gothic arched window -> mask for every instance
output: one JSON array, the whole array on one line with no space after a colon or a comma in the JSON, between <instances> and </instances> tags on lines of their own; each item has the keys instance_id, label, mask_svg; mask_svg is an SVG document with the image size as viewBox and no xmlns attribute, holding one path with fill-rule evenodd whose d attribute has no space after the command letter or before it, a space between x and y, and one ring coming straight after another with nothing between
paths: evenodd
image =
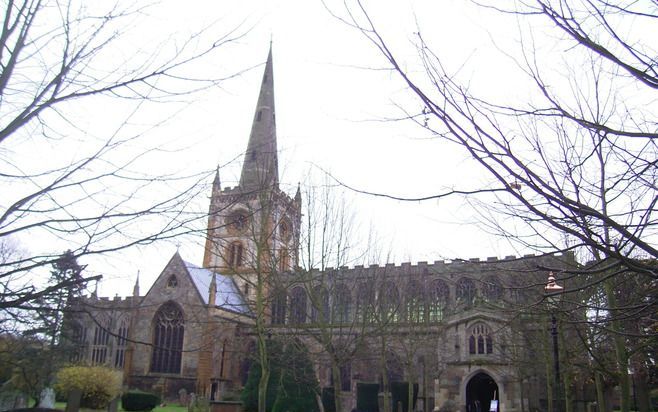
<instances>
[{"instance_id":1,"label":"gothic arched window","mask_svg":"<svg viewBox=\"0 0 658 412\"><path fill-rule=\"evenodd\" d=\"M241 267L243 264L244 253L244 249L242 243L238 242L234 242L229 245L227 253L227 263L230 267L235 268Z\"/></svg>"},{"instance_id":2,"label":"gothic arched window","mask_svg":"<svg viewBox=\"0 0 658 412\"><path fill-rule=\"evenodd\" d=\"M92 364L105 364L107 359L110 334L109 327L109 320L106 318L101 318L96 320L97 325L94 329L94 336L92 350L92 359L91 357Z\"/></svg>"},{"instance_id":3,"label":"gothic arched window","mask_svg":"<svg viewBox=\"0 0 658 412\"><path fill-rule=\"evenodd\" d=\"M184 318L182 310L174 302L167 302L161 306L154 316L153 323L153 348L151 366L151 372L168 373L180 373L182 355L184 332Z\"/></svg>"},{"instance_id":4,"label":"gothic arched window","mask_svg":"<svg viewBox=\"0 0 658 412\"><path fill-rule=\"evenodd\" d=\"M379 307L381 320L385 322L388 320L394 321L394 322L399 320L400 303L398 289L396 285L391 281L387 281L382 284L379 296Z\"/></svg>"},{"instance_id":5,"label":"gothic arched window","mask_svg":"<svg viewBox=\"0 0 658 412\"><path fill-rule=\"evenodd\" d=\"M469 354L493 354L493 340L491 332L488 326L483 323L478 323L471 328L471 332L469 338Z\"/></svg>"},{"instance_id":6,"label":"gothic arched window","mask_svg":"<svg viewBox=\"0 0 658 412\"><path fill-rule=\"evenodd\" d=\"M127 345L128 333L128 320L124 317L120 323L116 335L116 346L114 366L116 368L121 368L124 366L125 350Z\"/></svg>"},{"instance_id":7,"label":"gothic arched window","mask_svg":"<svg viewBox=\"0 0 658 412\"><path fill-rule=\"evenodd\" d=\"M303 287L299 286L293 288L290 295L290 314L289 319L291 324L302 324L306 322L307 310L307 298L306 293Z\"/></svg>"},{"instance_id":8,"label":"gothic arched window","mask_svg":"<svg viewBox=\"0 0 658 412\"><path fill-rule=\"evenodd\" d=\"M361 321L366 322L372 321L373 310L372 303L374 300L374 292L371 284L367 283L361 283L357 290L356 303L356 307L355 309L357 320Z\"/></svg>"},{"instance_id":9,"label":"gothic arched window","mask_svg":"<svg viewBox=\"0 0 658 412\"><path fill-rule=\"evenodd\" d=\"M279 289L274 292L273 296L271 312L271 323L274 325L281 325L285 323L286 307L286 295L283 291Z\"/></svg>"},{"instance_id":10,"label":"gothic arched window","mask_svg":"<svg viewBox=\"0 0 658 412\"><path fill-rule=\"evenodd\" d=\"M476 294L476 290L475 285L472 279L466 278L462 278L457 281L456 287L456 296L458 303L463 303L467 305L472 305L474 302Z\"/></svg>"},{"instance_id":11,"label":"gothic arched window","mask_svg":"<svg viewBox=\"0 0 658 412\"><path fill-rule=\"evenodd\" d=\"M413 323L424 322L425 320L425 302L423 289L419 281L410 281L407 285L405 294L406 308L405 307L406 320Z\"/></svg>"},{"instance_id":12,"label":"gothic arched window","mask_svg":"<svg viewBox=\"0 0 658 412\"><path fill-rule=\"evenodd\" d=\"M317 286L313 288L312 294L311 317L311 321L315 323L318 322L323 322L325 323L329 321L329 296L326 289L321 286Z\"/></svg>"},{"instance_id":13,"label":"gothic arched window","mask_svg":"<svg viewBox=\"0 0 658 412\"><path fill-rule=\"evenodd\" d=\"M494 302L499 301L502 297L502 288L500 282L497 277L493 276L489 276L484 279L483 286L483 295L485 299L489 302Z\"/></svg>"},{"instance_id":14,"label":"gothic arched window","mask_svg":"<svg viewBox=\"0 0 658 412\"><path fill-rule=\"evenodd\" d=\"M176 288L178 284L178 283L177 279L175 275L172 275L168 278L166 286L168 288Z\"/></svg>"},{"instance_id":15,"label":"gothic arched window","mask_svg":"<svg viewBox=\"0 0 658 412\"><path fill-rule=\"evenodd\" d=\"M439 322L443 320L445 309L448 305L450 293L449 288L446 282L440 279L435 279L431 284L429 289L428 310L429 322Z\"/></svg>"},{"instance_id":16,"label":"gothic arched window","mask_svg":"<svg viewBox=\"0 0 658 412\"><path fill-rule=\"evenodd\" d=\"M337 285L336 284L333 303L334 321L339 323L343 323L347 322L351 320L351 295L350 291L346 285L341 283Z\"/></svg>"}]
</instances>

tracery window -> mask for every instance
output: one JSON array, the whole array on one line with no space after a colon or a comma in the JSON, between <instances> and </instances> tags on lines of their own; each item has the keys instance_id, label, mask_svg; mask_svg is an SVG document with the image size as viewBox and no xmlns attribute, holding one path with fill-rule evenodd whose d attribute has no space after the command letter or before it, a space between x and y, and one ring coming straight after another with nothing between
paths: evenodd
<instances>
[{"instance_id":1,"label":"tracery window","mask_svg":"<svg viewBox=\"0 0 658 412\"><path fill-rule=\"evenodd\" d=\"M184 332L184 318L182 310L174 302L167 302L161 306L154 316L153 323L153 348L151 366L151 372L166 373L180 373L182 355Z\"/></svg>"},{"instance_id":2,"label":"tracery window","mask_svg":"<svg viewBox=\"0 0 658 412\"><path fill-rule=\"evenodd\" d=\"M116 345L114 365L115 368L121 368L124 366L125 354L125 350L127 345L128 333L128 321L125 317L119 325L116 334Z\"/></svg>"},{"instance_id":3,"label":"tracery window","mask_svg":"<svg viewBox=\"0 0 658 412\"><path fill-rule=\"evenodd\" d=\"M172 275L168 278L166 286L168 288L176 288L178 284L178 283L177 279L175 275Z\"/></svg>"},{"instance_id":4,"label":"tracery window","mask_svg":"<svg viewBox=\"0 0 658 412\"><path fill-rule=\"evenodd\" d=\"M228 250L227 263L230 267L235 268L241 267L243 265L243 261L244 249L242 243L238 242L234 242L229 245Z\"/></svg>"},{"instance_id":5,"label":"tracery window","mask_svg":"<svg viewBox=\"0 0 658 412\"><path fill-rule=\"evenodd\" d=\"M311 317L311 321L315 323L319 322L323 322L325 323L329 321L329 296L326 289L321 286L315 286L312 291Z\"/></svg>"},{"instance_id":6,"label":"tracery window","mask_svg":"<svg viewBox=\"0 0 658 412\"><path fill-rule=\"evenodd\" d=\"M390 321L395 322L399 321L400 303L398 289L392 281L385 281L382 285L379 296L379 310L382 322Z\"/></svg>"},{"instance_id":7,"label":"tracery window","mask_svg":"<svg viewBox=\"0 0 658 412\"><path fill-rule=\"evenodd\" d=\"M97 324L94 330L94 336L92 348L91 359L92 364L103 364L107 361L108 349L110 334L108 329L109 325L109 321L105 318L97 319Z\"/></svg>"},{"instance_id":8,"label":"tracery window","mask_svg":"<svg viewBox=\"0 0 658 412\"><path fill-rule=\"evenodd\" d=\"M290 314L289 318L291 324L302 324L306 322L307 312L307 298L306 293L303 287L299 286L293 288L290 295Z\"/></svg>"},{"instance_id":9,"label":"tracery window","mask_svg":"<svg viewBox=\"0 0 658 412\"><path fill-rule=\"evenodd\" d=\"M489 302L494 302L499 301L502 297L502 288L500 282L497 277L493 276L489 276L484 279L483 286L483 295L485 299Z\"/></svg>"},{"instance_id":10,"label":"tracery window","mask_svg":"<svg viewBox=\"0 0 658 412\"><path fill-rule=\"evenodd\" d=\"M282 290L278 289L274 291L273 295L271 313L271 323L274 325L282 325L285 323L286 307L286 294Z\"/></svg>"},{"instance_id":11,"label":"tracery window","mask_svg":"<svg viewBox=\"0 0 658 412\"><path fill-rule=\"evenodd\" d=\"M374 300L374 291L371 284L367 283L361 283L357 289L356 304L355 312L357 320L365 322L371 322L374 313L372 304Z\"/></svg>"},{"instance_id":12,"label":"tracery window","mask_svg":"<svg viewBox=\"0 0 658 412\"><path fill-rule=\"evenodd\" d=\"M465 304L469 306L473 304L475 300L476 292L476 288L473 280L468 278L462 278L457 281L456 287L456 294L457 302Z\"/></svg>"},{"instance_id":13,"label":"tracery window","mask_svg":"<svg viewBox=\"0 0 658 412\"><path fill-rule=\"evenodd\" d=\"M410 281L407 285L405 294L406 302L405 315L408 322L414 323L425 322L425 300L422 285L417 281Z\"/></svg>"},{"instance_id":14,"label":"tracery window","mask_svg":"<svg viewBox=\"0 0 658 412\"><path fill-rule=\"evenodd\" d=\"M469 338L469 354L493 354L493 340L491 332L489 328L483 323L478 323L471 328L471 332Z\"/></svg>"},{"instance_id":15,"label":"tracery window","mask_svg":"<svg viewBox=\"0 0 658 412\"><path fill-rule=\"evenodd\" d=\"M445 314L445 310L449 302L449 297L450 295L449 288L446 282L440 279L437 279L431 282L429 290L428 309L429 322L439 322L443 320Z\"/></svg>"},{"instance_id":16,"label":"tracery window","mask_svg":"<svg viewBox=\"0 0 658 412\"><path fill-rule=\"evenodd\" d=\"M351 292L345 284L341 283L337 285L334 290L335 294L333 302L334 306L333 305L334 314L333 312L334 321L339 323L343 323L351 321Z\"/></svg>"}]
</instances>

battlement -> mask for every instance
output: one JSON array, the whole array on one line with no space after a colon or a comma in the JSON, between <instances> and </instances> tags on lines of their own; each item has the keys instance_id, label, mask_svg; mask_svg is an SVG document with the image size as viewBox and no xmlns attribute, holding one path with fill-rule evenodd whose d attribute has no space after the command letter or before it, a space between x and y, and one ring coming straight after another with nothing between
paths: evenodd
<instances>
[{"instance_id":1,"label":"battlement","mask_svg":"<svg viewBox=\"0 0 658 412\"><path fill-rule=\"evenodd\" d=\"M560 262L564 264L576 261L573 252L567 252L548 255L525 254L521 256L509 255L501 258L496 257L459 259L460 258L451 259L437 260L431 263L424 261L417 262L387 263L383 266L378 264L362 265L356 265L352 267L348 267L344 266L337 269L332 267L326 269L327 272L339 272L346 276L349 272L356 273L362 273L373 272L384 273L392 275L415 274L437 274L454 272L480 270L490 266L492 270L516 269L527 268L530 266L538 266L539 262L549 263L549 261L555 263Z\"/></svg>"}]
</instances>

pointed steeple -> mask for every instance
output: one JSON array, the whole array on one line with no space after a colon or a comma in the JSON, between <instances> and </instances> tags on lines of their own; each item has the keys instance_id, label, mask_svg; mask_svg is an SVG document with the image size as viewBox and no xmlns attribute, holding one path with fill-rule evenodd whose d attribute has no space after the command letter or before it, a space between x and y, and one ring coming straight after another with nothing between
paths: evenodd
<instances>
[{"instance_id":1,"label":"pointed steeple","mask_svg":"<svg viewBox=\"0 0 658 412\"><path fill-rule=\"evenodd\" d=\"M278 178L278 167L274 97L273 78L272 49L271 45L266 63L248 145L241 173L240 186L243 190L259 190L267 188L277 188L279 183Z\"/></svg>"},{"instance_id":2,"label":"pointed steeple","mask_svg":"<svg viewBox=\"0 0 658 412\"><path fill-rule=\"evenodd\" d=\"M300 184L298 181L298 184L295 196L294 197L295 203L299 205L301 205L301 195Z\"/></svg>"},{"instance_id":3,"label":"pointed steeple","mask_svg":"<svg viewBox=\"0 0 658 412\"><path fill-rule=\"evenodd\" d=\"M216 173L213 181L212 192L213 197L218 194L221 193L221 184L219 172L219 166L217 166Z\"/></svg>"},{"instance_id":4,"label":"pointed steeple","mask_svg":"<svg viewBox=\"0 0 658 412\"><path fill-rule=\"evenodd\" d=\"M138 270L136 279L133 290L133 296L135 297L139 297L139 292L140 294L139 287L139 274L140 274L139 270Z\"/></svg>"}]
</instances>

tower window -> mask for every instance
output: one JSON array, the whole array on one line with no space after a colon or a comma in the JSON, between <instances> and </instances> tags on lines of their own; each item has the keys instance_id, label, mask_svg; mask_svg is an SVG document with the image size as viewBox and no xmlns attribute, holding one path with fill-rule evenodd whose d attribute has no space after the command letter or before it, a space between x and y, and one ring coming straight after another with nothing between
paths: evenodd
<instances>
[{"instance_id":1,"label":"tower window","mask_svg":"<svg viewBox=\"0 0 658 412\"><path fill-rule=\"evenodd\" d=\"M260 110L257 112L256 121L261 121L262 113L262 111Z\"/></svg>"},{"instance_id":2,"label":"tower window","mask_svg":"<svg viewBox=\"0 0 658 412\"><path fill-rule=\"evenodd\" d=\"M279 251L279 271L283 272L289 270L290 270L290 255L288 250L284 248Z\"/></svg>"},{"instance_id":3,"label":"tower window","mask_svg":"<svg viewBox=\"0 0 658 412\"><path fill-rule=\"evenodd\" d=\"M229 246L227 263L232 267L239 267L243 265L243 245L239 242L234 242Z\"/></svg>"}]
</instances>

